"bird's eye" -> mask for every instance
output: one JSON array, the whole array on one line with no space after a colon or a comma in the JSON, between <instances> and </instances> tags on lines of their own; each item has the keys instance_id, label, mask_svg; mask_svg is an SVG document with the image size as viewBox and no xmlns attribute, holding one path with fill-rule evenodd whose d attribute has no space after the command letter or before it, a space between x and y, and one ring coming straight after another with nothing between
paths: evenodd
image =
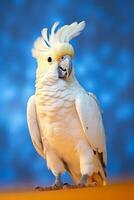
<instances>
[{"instance_id":1,"label":"bird's eye","mask_svg":"<svg viewBox=\"0 0 134 200\"><path fill-rule=\"evenodd\" d=\"M48 62L52 62L52 57L48 57L47 61L48 59Z\"/></svg>"},{"instance_id":2,"label":"bird's eye","mask_svg":"<svg viewBox=\"0 0 134 200\"><path fill-rule=\"evenodd\" d=\"M64 56L62 56L61 58L63 61L64 57Z\"/></svg>"}]
</instances>

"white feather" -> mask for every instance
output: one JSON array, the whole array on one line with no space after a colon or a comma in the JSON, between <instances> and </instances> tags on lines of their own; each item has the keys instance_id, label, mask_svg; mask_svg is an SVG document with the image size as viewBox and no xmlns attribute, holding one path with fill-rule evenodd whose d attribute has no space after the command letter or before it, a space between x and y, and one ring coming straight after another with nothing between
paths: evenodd
<instances>
[{"instance_id":1,"label":"white feather","mask_svg":"<svg viewBox=\"0 0 134 200\"><path fill-rule=\"evenodd\" d=\"M85 26L85 22L83 21L79 23L75 22L69 25L65 25L61 27L61 28L56 31L55 31L57 27L59 24L59 22L55 22L51 29L51 35L50 33L49 38L48 40L47 32L47 28L45 28L41 31L42 35L42 37L37 38L37 39L34 44L34 47L32 51L33 55L33 57L38 58L36 57L42 56L42 52L44 52L48 50L52 47L59 43L68 43L75 37L79 35L82 30L83 30Z\"/></svg>"},{"instance_id":2,"label":"white feather","mask_svg":"<svg viewBox=\"0 0 134 200\"><path fill-rule=\"evenodd\" d=\"M34 95L30 97L28 101L27 108L27 120L30 134L32 142L36 150L39 154L40 155L43 157L44 157L44 148L45 148L43 144L42 143L40 132L38 124L36 111L35 104L35 97Z\"/></svg>"},{"instance_id":3,"label":"white feather","mask_svg":"<svg viewBox=\"0 0 134 200\"><path fill-rule=\"evenodd\" d=\"M56 42L55 37L55 31L57 27L59 24L59 22L55 22L51 29L51 33L49 37L49 42L51 46Z\"/></svg>"},{"instance_id":4,"label":"white feather","mask_svg":"<svg viewBox=\"0 0 134 200\"><path fill-rule=\"evenodd\" d=\"M38 37L35 41L34 44L34 48L32 50L32 56L36 58L41 57L43 54L44 56L44 52L47 51L48 51L49 48L45 41L44 41L42 37Z\"/></svg>"},{"instance_id":5,"label":"white feather","mask_svg":"<svg viewBox=\"0 0 134 200\"><path fill-rule=\"evenodd\" d=\"M72 28L69 34L66 35L66 40L67 42L71 41L74 37L78 36L82 30L83 30L85 26L85 22L83 20L81 23L77 24L74 25L76 26L72 26Z\"/></svg>"},{"instance_id":6,"label":"white feather","mask_svg":"<svg viewBox=\"0 0 134 200\"><path fill-rule=\"evenodd\" d=\"M100 111L97 103L95 99L90 93L88 94L85 92L81 92L77 97L75 103L77 112L79 116L84 132L83 132L85 135L89 143L94 150L96 150L101 153L102 152L103 154L103 158L106 165L107 160L106 155L105 136L105 134L102 119Z\"/></svg>"},{"instance_id":7,"label":"white feather","mask_svg":"<svg viewBox=\"0 0 134 200\"><path fill-rule=\"evenodd\" d=\"M45 28L41 31L42 35L42 36L45 42L49 45L50 45L49 42L47 34L48 29L46 28Z\"/></svg>"},{"instance_id":8,"label":"white feather","mask_svg":"<svg viewBox=\"0 0 134 200\"><path fill-rule=\"evenodd\" d=\"M65 25L59 29L56 33L55 36L57 41L63 42L64 41L63 38L63 34L64 36L67 29L68 31L68 25Z\"/></svg>"},{"instance_id":9,"label":"white feather","mask_svg":"<svg viewBox=\"0 0 134 200\"><path fill-rule=\"evenodd\" d=\"M44 51L45 49L48 50L48 47L44 41L42 37L38 37L34 44L34 48L39 50L40 51Z\"/></svg>"}]
</instances>

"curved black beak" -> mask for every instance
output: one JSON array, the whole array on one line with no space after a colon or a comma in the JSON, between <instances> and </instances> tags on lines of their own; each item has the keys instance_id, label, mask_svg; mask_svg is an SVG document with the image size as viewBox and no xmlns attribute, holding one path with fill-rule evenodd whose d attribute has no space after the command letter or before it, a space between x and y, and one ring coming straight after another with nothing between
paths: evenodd
<instances>
[{"instance_id":1,"label":"curved black beak","mask_svg":"<svg viewBox=\"0 0 134 200\"><path fill-rule=\"evenodd\" d=\"M70 75L72 71L72 61L69 55L68 55L64 56L64 57L60 62L58 66L58 72L59 78L68 78Z\"/></svg>"}]
</instances>

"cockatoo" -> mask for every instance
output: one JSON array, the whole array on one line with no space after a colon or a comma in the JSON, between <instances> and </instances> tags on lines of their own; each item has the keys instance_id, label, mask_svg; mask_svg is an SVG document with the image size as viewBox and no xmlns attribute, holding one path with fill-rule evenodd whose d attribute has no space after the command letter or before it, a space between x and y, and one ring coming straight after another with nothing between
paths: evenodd
<instances>
[{"instance_id":1,"label":"cockatoo","mask_svg":"<svg viewBox=\"0 0 134 200\"><path fill-rule=\"evenodd\" d=\"M73 47L69 42L81 33L85 26L85 22L83 21L79 23L75 22L69 25L64 25L56 31L57 27L59 23L57 22L53 24L49 38L47 35L47 27L42 30L42 36L37 39L34 44L34 48L32 50L33 57L35 57L37 61L37 65L35 90L35 94L29 98L27 106L27 120L32 143L39 154L46 160L48 168L50 169L55 177L55 187L62 187L61 174L67 171L71 176L76 186L101 185L106 182L106 175L105 168L107 160L106 151L105 133L101 113L97 99L92 93L88 92L80 85L75 76L73 63L74 51Z\"/></svg>"}]
</instances>

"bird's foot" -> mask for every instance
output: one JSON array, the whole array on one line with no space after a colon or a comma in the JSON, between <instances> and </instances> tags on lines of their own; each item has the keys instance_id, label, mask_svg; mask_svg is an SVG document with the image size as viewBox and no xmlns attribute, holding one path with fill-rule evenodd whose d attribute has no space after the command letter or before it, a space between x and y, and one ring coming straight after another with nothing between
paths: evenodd
<instances>
[{"instance_id":1,"label":"bird's foot","mask_svg":"<svg viewBox=\"0 0 134 200\"><path fill-rule=\"evenodd\" d=\"M98 183L96 181L92 181L94 182L88 183L87 187L94 187L98 186Z\"/></svg>"},{"instance_id":2,"label":"bird's foot","mask_svg":"<svg viewBox=\"0 0 134 200\"><path fill-rule=\"evenodd\" d=\"M87 183L87 182L89 175L85 174L83 176L82 174L80 181L78 185L80 187L86 187Z\"/></svg>"},{"instance_id":3,"label":"bird's foot","mask_svg":"<svg viewBox=\"0 0 134 200\"><path fill-rule=\"evenodd\" d=\"M89 175L86 174L85 175L82 175L82 177L81 178L79 184L77 185L78 188L82 188L82 187L94 187L97 186L97 182L93 181L93 182L88 182ZM88 183L87 183L88 182Z\"/></svg>"},{"instance_id":4,"label":"bird's foot","mask_svg":"<svg viewBox=\"0 0 134 200\"><path fill-rule=\"evenodd\" d=\"M35 186L35 191L44 191L51 190L51 186L49 187L45 187L37 186L36 188Z\"/></svg>"},{"instance_id":5,"label":"bird's foot","mask_svg":"<svg viewBox=\"0 0 134 200\"><path fill-rule=\"evenodd\" d=\"M62 189L63 188L63 184L53 184L51 187L51 189L55 190Z\"/></svg>"},{"instance_id":6,"label":"bird's foot","mask_svg":"<svg viewBox=\"0 0 134 200\"><path fill-rule=\"evenodd\" d=\"M63 188L63 184L61 185L54 184L51 186L45 187L41 187L39 186L35 188L35 191L45 191L54 190L58 190Z\"/></svg>"},{"instance_id":7,"label":"bird's foot","mask_svg":"<svg viewBox=\"0 0 134 200\"><path fill-rule=\"evenodd\" d=\"M63 183L61 181L60 176L57 176L54 183L51 187L53 187L51 188L57 190L55 189L59 190L57 189L62 189L63 187Z\"/></svg>"},{"instance_id":8,"label":"bird's foot","mask_svg":"<svg viewBox=\"0 0 134 200\"><path fill-rule=\"evenodd\" d=\"M97 183L96 182L92 182L87 184L82 184L80 183L75 186L77 188L91 187L96 187L97 185Z\"/></svg>"},{"instance_id":9,"label":"bird's foot","mask_svg":"<svg viewBox=\"0 0 134 200\"><path fill-rule=\"evenodd\" d=\"M64 183L63 185L63 189L69 189L70 187L70 189L75 187L75 185L67 184L69 183Z\"/></svg>"},{"instance_id":10,"label":"bird's foot","mask_svg":"<svg viewBox=\"0 0 134 200\"><path fill-rule=\"evenodd\" d=\"M36 191L41 191L54 190L62 189L63 188L63 184L59 178L56 178L54 184L52 186L44 187L40 187L40 186L35 188Z\"/></svg>"}]
</instances>

